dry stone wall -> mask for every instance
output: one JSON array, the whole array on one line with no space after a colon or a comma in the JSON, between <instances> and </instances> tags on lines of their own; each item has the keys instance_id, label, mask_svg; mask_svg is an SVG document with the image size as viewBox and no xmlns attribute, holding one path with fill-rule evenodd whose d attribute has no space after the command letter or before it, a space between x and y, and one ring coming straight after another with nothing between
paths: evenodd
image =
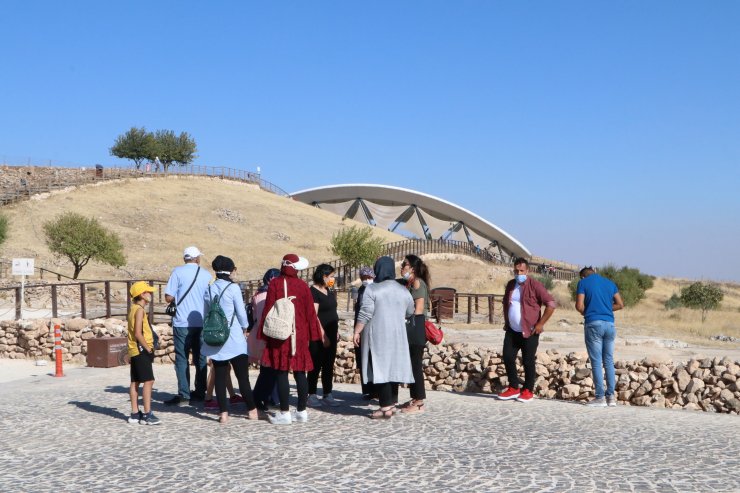
<instances>
[{"instance_id":1,"label":"dry stone wall","mask_svg":"<svg viewBox=\"0 0 740 493\"><path fill-rule=\"evenodd\" d=\"M740 414L740 362L724 358L693 359L682 363L668 363L650 359L616 362L617 394L619 404ZM427 388L442 391L496 393L508 385L504 364L500 353L490 348L472 346L465 344L443 344L439 346L428 345L423 360ZM584 402L593 397L593 384L589 362L586 353L561 354L554 349L537 353L537 378L535 392L538 397ZM0 321L0 358L53 358L54 337L48 320ZM118 319L72 319L51 321L62 325L63 360L81 364L86 361L87 341L95 337L120 337L126 334L126 322ZM360 375L356 368L354 349L348 337L339 342L335 371L335 381L347 383L360 383ZM161 339L161 348L155 351L155 361L159 363L171 363L175 360L171 326L164 324L154 326ZM523 373L519 362L520 375L523 380Z\"/></svg>"}]
</instances>

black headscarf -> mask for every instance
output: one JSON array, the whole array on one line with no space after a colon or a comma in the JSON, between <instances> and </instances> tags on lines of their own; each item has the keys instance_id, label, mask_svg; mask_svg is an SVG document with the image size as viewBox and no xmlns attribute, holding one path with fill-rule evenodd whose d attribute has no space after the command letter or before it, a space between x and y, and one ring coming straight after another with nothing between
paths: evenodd
<instances>
[{"instance_id":1,"label":"black headscarf","mask_svg":"<svg viewBox=\"0 0 740 493\"><path fill-rule=\"evenodd\" d=\"M212 267L215 273L217 279L220 279L232 282L231 274L236 268L233 260L227 257L219 255L213 259L212 263Z\"/></svg>"},{"instance_id":2,"label":"black headscarf","mask_svg":"<svg viewBox=\"0 0 740 493\"><path fill-rule=\"evenodd\" d=\"M373 282L379 283L391 279L395 279L395 264L392 258L387 256L383 256L376 261L374 265L375 281Z\"/></svg>"}]
</instances>

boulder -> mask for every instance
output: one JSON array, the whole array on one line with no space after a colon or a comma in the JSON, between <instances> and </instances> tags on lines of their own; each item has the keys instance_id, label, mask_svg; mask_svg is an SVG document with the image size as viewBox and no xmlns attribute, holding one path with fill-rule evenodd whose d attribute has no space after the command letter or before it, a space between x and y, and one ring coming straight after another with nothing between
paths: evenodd
<instances>
[{"instance_id":1,"label":"boulder","mask_svg":"<svg viewBox=\"0 0 740 493\"><path fill-rule=\"evenodd\" d=\"M580 393L580 386L573 384L569 384L561 387L561 398L566 399L573 399L577 397Z\"/></svg>"}]
</instances>

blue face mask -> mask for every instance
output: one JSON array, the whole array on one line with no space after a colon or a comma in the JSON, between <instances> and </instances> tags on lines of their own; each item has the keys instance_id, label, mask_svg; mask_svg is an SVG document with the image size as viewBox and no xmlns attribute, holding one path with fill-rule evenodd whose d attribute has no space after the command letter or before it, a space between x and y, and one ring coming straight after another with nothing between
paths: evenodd
<instances>
[{"instance_id":1,"label":"blue face mask","mask_svg":"<svg viewBox=\"0 0 740 493\"><path fill-rule=\"evenodd\" d=\"M527 275L522 274L516 276L516 279L519 284L523 284L526 280L527 279Z\"/></svg>"}]
</instances>

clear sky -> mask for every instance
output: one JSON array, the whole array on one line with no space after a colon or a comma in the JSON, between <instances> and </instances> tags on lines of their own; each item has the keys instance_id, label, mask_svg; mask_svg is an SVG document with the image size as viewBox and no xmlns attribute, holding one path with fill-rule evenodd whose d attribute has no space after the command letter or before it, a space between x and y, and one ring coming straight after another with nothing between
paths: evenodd
<instances>
[{"instance_id":1,"label":"clear sky","mask_svg":"<svg viewBox=\"0 0 740 493\"><path fill-rule=\"evenodd\" d=\"M263 176L289 192L324 185L359 182L407 187L457 203L507 230L535 254L580 264L626 264L656 275L740 281L740 3L735 1L687 2L335 1L251 2L97 1L4 3L1 13L3 38L0 49L0 158L9 163L28 158L86 165L123 163L108 154L115 137L133 126L189 132L198 143L198 164L262 170Z\"/></svg>"}]
</instances>

